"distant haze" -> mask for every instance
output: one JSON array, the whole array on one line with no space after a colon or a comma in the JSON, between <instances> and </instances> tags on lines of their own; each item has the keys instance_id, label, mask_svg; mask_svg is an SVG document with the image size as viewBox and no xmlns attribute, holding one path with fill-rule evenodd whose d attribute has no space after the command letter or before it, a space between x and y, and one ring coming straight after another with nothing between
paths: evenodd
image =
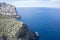
<instances>
[{"instance_id":1,"label":"distant haze","mask_svg":"<svg viewBox=\"0 0 60 40\"><path fill-rule=\"evenodd\" d=\"M17 7L43 7L56 8L60 8L60 0L0 0L0 2L4 2L9 3L16 6Z\"/></svg>"}]
</instances>

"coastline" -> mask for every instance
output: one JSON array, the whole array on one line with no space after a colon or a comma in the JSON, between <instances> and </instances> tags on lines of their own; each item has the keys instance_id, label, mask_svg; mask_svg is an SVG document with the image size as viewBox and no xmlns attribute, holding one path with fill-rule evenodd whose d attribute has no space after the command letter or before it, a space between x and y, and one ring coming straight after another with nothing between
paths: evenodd
<instances>
[{"instance_id":1,"label":"coastline","mask_svg":"<svg viewBox=\"0 0 60 40\"><path fill-rule=\"evenodd\" d=\"M0 10L1 12L0 12L0 18L1 20L0 20L0 23L1 23L0 27L4 29L0 29L0 30L2 30L2 31L0 31L1 40L3 40L4 38L2 38L2 37L5 37L6 38L6 40L9 39L9 40L16 40L17 39L17 40L30 40L32 38L32 34L26 25L26 24L20 21L18 21L16 18L21 18L18 14L15 7L9 4L6 4L6 3L0 3ZM5 27L3 26L6 25ZM3 24L5 24L3 25ZM7 30L5 31L5 30ZM4 33L4 32L6 32ZM5 29L6 28L6 29ZM9 31L8 30L9 30ZM2 33L3 32L3 33Z\"/></svg>"}]
</instances>

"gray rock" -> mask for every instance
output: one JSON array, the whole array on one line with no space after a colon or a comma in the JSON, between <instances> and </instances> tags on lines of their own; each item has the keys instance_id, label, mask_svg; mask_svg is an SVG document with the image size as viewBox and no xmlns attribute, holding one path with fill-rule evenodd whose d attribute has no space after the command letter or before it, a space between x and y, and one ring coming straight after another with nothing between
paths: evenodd
<instances>
[{"instance_id":1,"label":"gray rock","mask_svg":"<svg viewBox=\"0 0 60 40\"><path fill-rule=\"evenodd\" d=\"M4 3L0 3L0 14L5 15L9 15L10 17L19 18L20 17L17 12L15 6L8 4L7 4L3 2Z\"/></svg>"},{"instance_id":2,"label":"gray rock","mask_svg":"<svg viewBox=\"0 0 60 40\"><path fill-rule=\"evenodd\" d=\"M16 8L13 6L9 4L4 3L0 3L0 40L31 40L32 38L32 34L28 28L26 24L20 21L17 21L16 16L17 15ZM15 17L14 18L14 16L15 16Z\"/></svg>"},{"instance_id":3,"label":"gray rock","mask_svg":"<svg viewBox=\"0 0 60 40\"><path fill-rule=\"evenodd\" d=\"M34 37L37 38L39 37L39 33L38 32L34 32Z\"/></svg>"}]
</instances>

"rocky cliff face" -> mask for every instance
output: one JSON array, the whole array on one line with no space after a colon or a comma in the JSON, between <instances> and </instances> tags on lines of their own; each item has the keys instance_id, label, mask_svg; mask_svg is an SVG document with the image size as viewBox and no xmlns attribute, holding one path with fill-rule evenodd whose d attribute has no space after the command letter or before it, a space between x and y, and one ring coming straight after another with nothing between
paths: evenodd
<instances>
[{"instance_id":1,"label":"rocky cliff face","mask_svg":"<svg viewBox=\"0 0 60 40\"><path fill-rule=\"evenodd\" d=\"M31 40L32 38L32 34L27 27L27 25L20 21L17 21L17 19L12 17L15 15L17 15L15 7L14 7L11 5L4 3L0 3L0 40Z\"/></svg>"},{"instance_id":2,"label":"rocky cliff face","mask_svg":"<svg viewBox=\"0 0 60 40\"><path fill-rule=\"evenodd\" d=\"M4 3L0 3L0 14L6 15L10 15L8 16L18 18L20 17L17 13L15 6L8 4Z\"/></svg>"}]
</instances>

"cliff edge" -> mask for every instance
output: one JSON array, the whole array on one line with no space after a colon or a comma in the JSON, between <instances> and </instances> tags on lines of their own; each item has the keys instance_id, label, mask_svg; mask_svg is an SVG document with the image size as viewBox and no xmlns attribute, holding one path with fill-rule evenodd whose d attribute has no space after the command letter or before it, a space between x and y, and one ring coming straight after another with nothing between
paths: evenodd
<instances>
[{"instance_id":1,"label":"cliff edge","mask_svg":"<svg viewBox=\"0 0 60 40\"><path fill-rule=\"evenodd\" d=\"M0 14L5 15L9 15L10 17L19 18L21 17L19 16L15 7L15 6L8 4L7 4L3 2L4 3L0 3Z\"/></svg>"},{"instance_id":2,"label":"cliff edge","mask_svg":"<svg viewBox=\"0 0 60 40\"><path fill-rule=\"evenodd\" d=\"M0 3L0 40L32 40L32 34L28 28L27 25L22 22L17 20L16 17L17 19L17 15L16 8L15 7L9 4L4 3Z\"/></svg>"}]
</instances>

